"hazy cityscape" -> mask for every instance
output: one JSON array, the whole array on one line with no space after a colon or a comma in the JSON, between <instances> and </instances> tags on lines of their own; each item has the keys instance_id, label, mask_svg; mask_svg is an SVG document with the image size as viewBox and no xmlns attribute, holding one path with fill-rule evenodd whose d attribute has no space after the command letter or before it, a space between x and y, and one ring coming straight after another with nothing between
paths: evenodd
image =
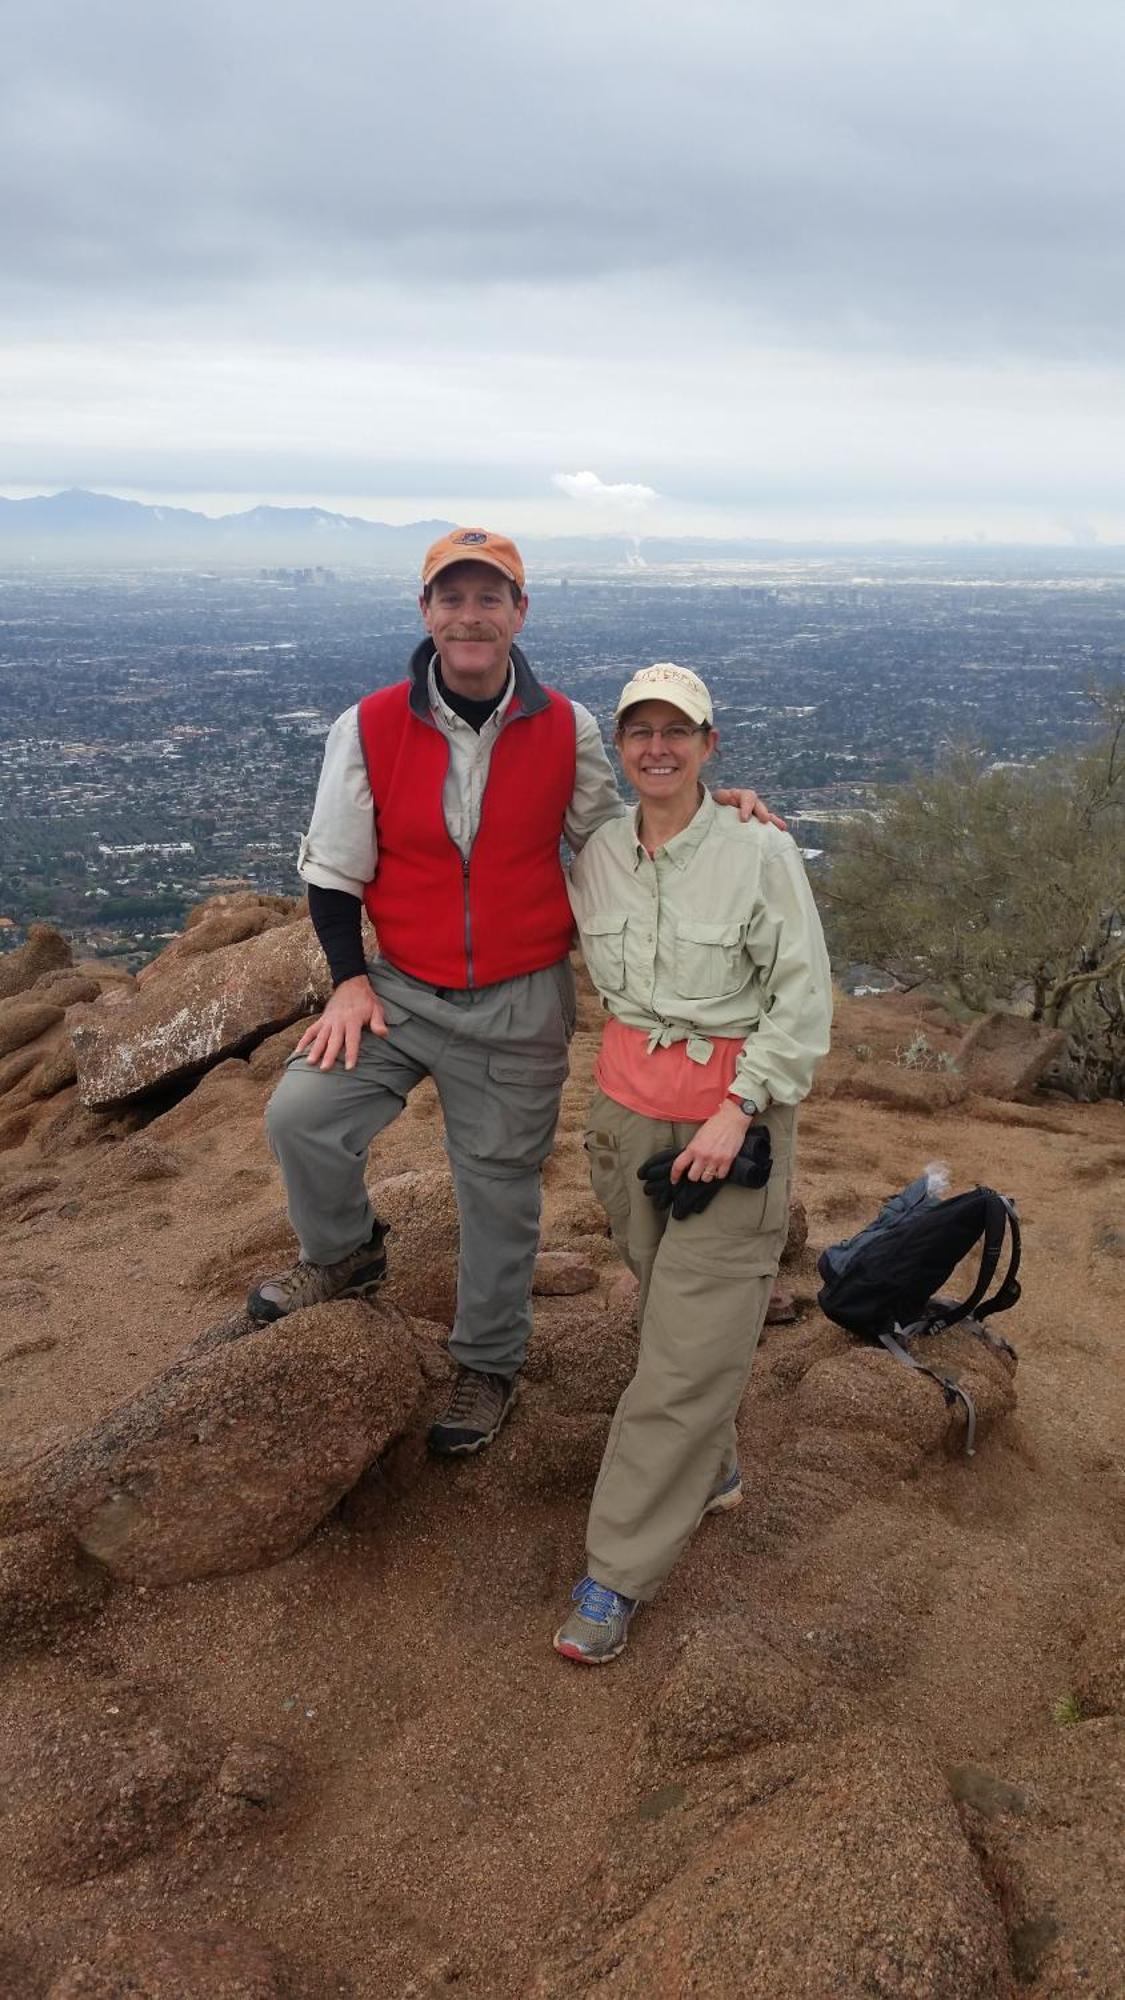
<instances>
[{"instance_id":1,"label":"hazy cityscape","mask_svg":"<svg viewBox=\"0 0 1125 2000\"><path fill-rule=\"evenodd\" d=\"M9 572L0 579L0 791L3 801L0 950L18 945L30 920L47 919L73 935L80 950L143 961L199 898L234 885L297 894L296 850L315 787L323 737L332 717L363 693L398 677L420 633L412 577L287 565L218 572L200 570ZM1053 569L1048 556L1020 564L917 553L870 562L851 556L607 570L536 571L524 644L537 672L589 705L607 730L620 681L639 664L671 657L701 670L715 691L722 740L717 775L756 785L814 851L846 835L847 818L874 805L878 787L928 765L950 740L976 740L993 760L1031 761L1082 735L1094 720L1083 690L1120 675L1125 641L1125 579L1094 564Z\"/></svg>"}]
</instances>

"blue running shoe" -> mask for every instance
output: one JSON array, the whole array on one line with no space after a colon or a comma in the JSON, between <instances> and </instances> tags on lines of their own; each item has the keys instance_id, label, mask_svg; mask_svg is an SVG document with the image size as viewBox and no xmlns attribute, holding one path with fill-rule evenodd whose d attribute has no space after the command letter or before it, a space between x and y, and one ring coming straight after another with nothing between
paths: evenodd
<instances>
[{"instance_id":1,"label":"blue running shoe","mask_svg":"<svg viewBox=\"0 0 1125 2000\"><path fill-rule=\"evenodd\" d=\"M582 1664L594 1665L605 1664L617 1657L625 1648L629 1623L636 1607L636 1601L599 1584L591 1576L585 1576L572 1591L575 1608L553 1638L554 1649L562 1656Z\"/></svg>"},{"instance_id":2,"label":"blue running shoe","mask_svg":"<svg viewBox=\"0 0 1125 2000\"><path fill-rule=\"evenodd\" d=\"M718 1483L711 1493L699 1516L699 1523L710 1513L734 1510L741 1504L743 1495L740 1469L737 1460L728 1475Z\"/></svg>"}]
</instances>

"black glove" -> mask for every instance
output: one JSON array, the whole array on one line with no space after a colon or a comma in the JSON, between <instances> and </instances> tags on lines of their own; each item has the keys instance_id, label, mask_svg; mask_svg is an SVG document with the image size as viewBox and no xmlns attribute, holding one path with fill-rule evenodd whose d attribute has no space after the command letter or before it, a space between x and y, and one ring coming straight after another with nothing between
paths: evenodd
<instances>
[{"instance_id":1,"label":"black glove","mask_svg":"<svg viewBox=\"0 0 1125 2000\"><path fill-rule=\"evenodd\" d=\"M691 1181L685 1173L675 1185L671 1179L671 1167L683 1149L678 1147L666 1149L650 1157L637 1171L647 1195L659 1210L670 1210L675 1221L704 1210L725 1183L748 1188L760 1188L768 1182L772 1163L770 1135L767 1125L752 1124L725 1179Z\"/></svg>"}]
</instances>

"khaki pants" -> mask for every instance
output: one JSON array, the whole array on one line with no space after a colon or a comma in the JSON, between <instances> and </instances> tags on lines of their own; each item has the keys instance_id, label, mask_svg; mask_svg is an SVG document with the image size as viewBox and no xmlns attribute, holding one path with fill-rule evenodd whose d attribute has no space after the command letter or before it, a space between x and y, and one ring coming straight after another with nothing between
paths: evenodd
<instances>
[{"instance_id":1,"label":"khaki pants","mask_svg":"<svg viewBox=\"0 0 1125 2000\"><path fill-rule=\"evenodd\" d=\"M653 1206L636 1175L643 1160L672 1145L682 1147L699 1128L697 1122L661 1122L630 1111L596 1091L591 1107L586 1140L594 1189L607 1211L618 1248L639 1281L640 1348L636 1372L617 1407L591 1504L587 1533L588 1572L600 1583L632 1598L651 1599L683 1550L716 1483L730 1471L736 1460L735 1418L761 1330L787 1230L796 1113L794 1107L772 1106L763 1116L772 1136L773 1166L769 1183L761 1191L723 1185L704 1212L676 1222Z\"/></svg>"}]
</instances>

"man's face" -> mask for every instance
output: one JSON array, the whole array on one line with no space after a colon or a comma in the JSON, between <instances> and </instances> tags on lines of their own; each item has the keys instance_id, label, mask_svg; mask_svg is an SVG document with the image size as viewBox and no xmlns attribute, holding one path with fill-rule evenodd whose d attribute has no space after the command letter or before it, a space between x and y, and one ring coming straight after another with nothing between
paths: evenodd
<instances>
[{"instance_id":1,"label":"man's face","mask_svg":"<svg viewBox=\"0 0 1125 2000\"><path fill-rule=\"evenodd\" d=\"M440 654L443 679L459 692L485 698L502 687L512 641L523 625L527 609L526 595L516 602L507 578L495 567L470 560L443 569L433 582L428 600L420 599L423 620Z\"/></svg>"}]
</instances>

